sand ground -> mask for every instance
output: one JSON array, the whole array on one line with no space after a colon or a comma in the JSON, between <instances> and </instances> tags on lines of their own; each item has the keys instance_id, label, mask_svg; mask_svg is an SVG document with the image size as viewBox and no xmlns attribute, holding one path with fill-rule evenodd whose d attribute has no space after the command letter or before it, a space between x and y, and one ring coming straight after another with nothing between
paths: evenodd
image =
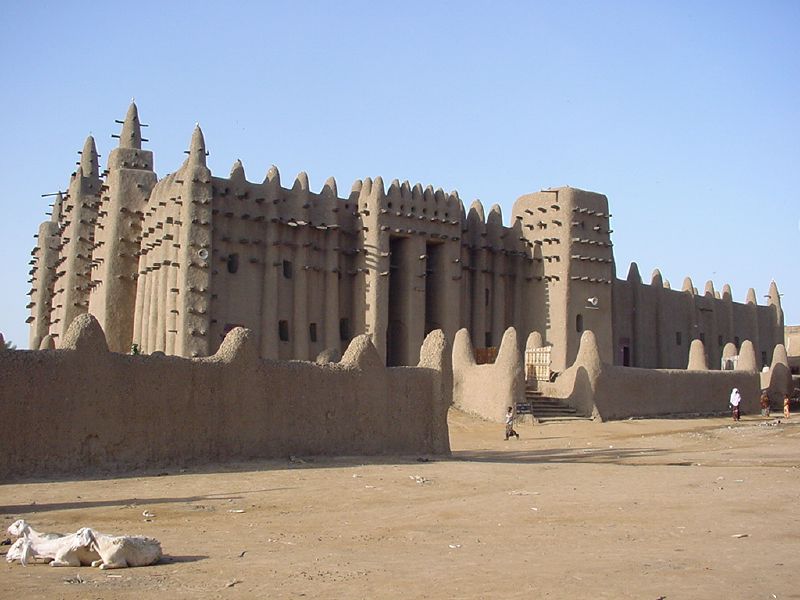
<instances>
[{"instance_id":1,"label":"sand ground","mask_svg":"<svg viewBox=\"0 0 800 600\"><path fill-rule=\"evenodd\" d=\"M727 419L641 420L606 423L579 422L518 427L523 438L504 442L500 427L450 411L452 457L419 463L417 456L401 457L264 461L105 480L12 483L0 486L0 526L22 517L43 530L72 531L85 524L108 533L142 533L162 540L166 560L152 567L111 571L1 564L0 598L171 598L487 598L783 599L800 597L800 417L780 424L750 416L735 425Z\"/></svg>"}]
</instances>

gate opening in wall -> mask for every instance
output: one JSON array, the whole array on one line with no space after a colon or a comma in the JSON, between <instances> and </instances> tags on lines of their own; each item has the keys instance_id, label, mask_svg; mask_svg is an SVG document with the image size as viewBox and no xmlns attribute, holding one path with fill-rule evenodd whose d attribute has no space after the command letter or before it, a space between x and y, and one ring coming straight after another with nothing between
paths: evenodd
<instances>
[{"instance_id":1,"label":"gate opening in wall","mask_svg":"<svg viewBox=\"0 0 800 600\"><path fill-rule=\"evenodd\" d=\"M525 354L525 373L527 381L550 381L551 371L551 346L541 347L542 348L526 349Z\"/></svg>"}]
</instances>

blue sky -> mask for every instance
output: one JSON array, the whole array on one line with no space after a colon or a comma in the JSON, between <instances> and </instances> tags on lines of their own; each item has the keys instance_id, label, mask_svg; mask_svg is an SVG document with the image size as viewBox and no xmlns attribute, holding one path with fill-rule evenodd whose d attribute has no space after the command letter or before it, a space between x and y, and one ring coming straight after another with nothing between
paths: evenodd
<instances>
[{"instance_id":1,"label":"blue sky","mask_svg":"<svg viewBox=\"0 0 800 600\"><path fill-rule=\"evenodd\" d=\"M1 182L0 332L23 348L27 345L26 302L29 252L50 200L40 195L65 188L86 135L94 134L103 164L131 97L136 99L159 177L178 168L196 121L204 128L212 172L225 177L236 158L243 161L249 180L262 181L271 163L279 167L284 185L305 169L315 190L332 174L345 192L356 178L380 175L459 191L462 200L501 205L506 222L516 197L545 187L571 185L609 196L618 276L623 278L634 260L646 281L657 266L676 288L687 275L701 291L710 278L718 289L730 282L737 302L753 287L762 303L773 277L782 292L787 325L800 323L800 282L796 266L800 219L796 177L800 157L800 2L349 2L140 2L134 3L20 2L0 1L0 177Z\"/></svg>"}]
</instances>

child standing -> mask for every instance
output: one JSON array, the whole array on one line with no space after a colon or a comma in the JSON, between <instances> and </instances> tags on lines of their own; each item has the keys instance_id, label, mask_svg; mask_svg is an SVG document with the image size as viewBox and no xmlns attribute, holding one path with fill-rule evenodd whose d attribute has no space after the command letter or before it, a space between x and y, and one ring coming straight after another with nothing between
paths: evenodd
<instances>
[{"instance_id":1,"label":"child standing","mask_svg":"<svg viewBox=\"0 0 800 600\"><path fill-rule=\"evenodd\" d=\"M510 436L516 436L517 439L519 439L519 435L513 428L514 412L511 406L507 407L507 412L505 422L505 440L508 440Z\"/></svg>"},{"instance_id":2,"label":"child standing","mask_svg":"<svg viewBox=\"0 0 800 600\"><path fill-rule=\"evenodd\" d=\"M784 419L789 419L790 415L790 399L788 394L784 394L783 406Z\"/></svg>"}]
</instances>

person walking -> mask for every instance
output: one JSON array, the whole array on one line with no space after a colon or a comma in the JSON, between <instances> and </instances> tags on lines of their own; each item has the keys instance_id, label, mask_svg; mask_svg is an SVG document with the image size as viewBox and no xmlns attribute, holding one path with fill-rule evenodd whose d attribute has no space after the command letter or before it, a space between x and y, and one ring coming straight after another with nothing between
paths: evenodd
<instances>
[{"instance_id":1,"label":"person walking","mask_svg":"<svg viewBox=\"0 0 800 600\"><path fill-rule=\"evenodd\" d=\"M760 399L761 415L765 417L770 417L770 400L767 389L762 391Z\"/></svg>"},{"instance_id":2,"label":"person walking","mask_svg":"<svg viewBox=\"0 0 800 600\"><path fill-rule=\"evenodd\" d=\"M513 409L510 405L507 410L505 421L505 440L507 441L510 436L516 436L517 439L519 439L519 434L513 429L514 413Z\"/></svg>"},{"instance_id":3,"label":"person walking","mask_svg":"<svg viewBox=\"0 0 800 600\"><path fill-rule=\"evenodd\" d=\"M740 410L739 406L741 402L741 396L739 392L738 388L733 388L731 393L729 402L732 408L732 415L734 421L740 421Z\"/></svg>"}]
</instances>

